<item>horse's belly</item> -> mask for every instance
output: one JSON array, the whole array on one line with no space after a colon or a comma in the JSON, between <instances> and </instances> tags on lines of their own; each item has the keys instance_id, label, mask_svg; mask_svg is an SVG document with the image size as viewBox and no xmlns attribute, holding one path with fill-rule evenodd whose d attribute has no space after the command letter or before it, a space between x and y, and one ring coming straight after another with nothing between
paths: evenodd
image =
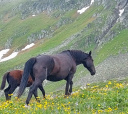
<instances>
[{"instance_id":1,"label":"horse's belly","mask_svg":"<svg viewBox=\"0 0 128 114\"><path fill-rule=\"evenodd\" d=\"M47 77L47 80L52 81L59 81L65 79L65 77L59 77L52 75L51 75Z\"/></svg>"}]
</instances>

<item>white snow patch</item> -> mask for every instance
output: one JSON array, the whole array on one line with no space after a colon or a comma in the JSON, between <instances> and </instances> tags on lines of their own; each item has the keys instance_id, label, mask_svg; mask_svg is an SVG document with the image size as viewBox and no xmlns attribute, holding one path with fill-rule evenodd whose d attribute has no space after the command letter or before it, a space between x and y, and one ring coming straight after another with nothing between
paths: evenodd
<instances>
[{"instance_id":1,"label":"white snow patch","mask_svg":"<svg viewBox=\"0 0 128 114\"><path fill-rule=\"evenodd\" d=\"M22 51L30 48L36 44L32 43L26 46L26 47L22 49Z\"/></svg>"},{"instance_id":2,"label":"white snow patch","mask_svg":"<svg viewBox=\"0 0 128 114\"><path fill-rule=\"evenodd\" d=\"M3 55L7 53L10 49L7 49L0 51L0 62L6 61L11 59L15 57L16 57L19 52L14 52L10 55L9 56L2 59L1 59ZM22 49L22 51L30 48L36 44L32 43L26 46L26 47Z\"/></svg>"},{"instance_id":3,"label":"white snow patch","mask_svg":"<svg viewBox=\"0 0 128 114\"><path fill-rule=\"evenodd\" d=\"M124 10L125 9L121 9L120 11L119 9L119 16L121 16L123 14Z\"/></svg>"},{"instance_id":4,"label":"white snow patch","mask_svg":"<svg viewBox=\"0 0 128 114\"><path fill-rule=\"evenodd\" d=\"M91 2L89 6L85 7L80 10L77 10L77 13L81 14L85 12L94 2L94 0L91 0Z\"/></svg>"},{"instance_id":5,"label":"white snow patch","mask_svg":"<svg viewBox=\"0 0 128 114\"><path fill-rule=\"evenodd\" d=\"M10 49L3 49L5 50L0 51L0 61L2 57L2 56L7 53Z\"/></svg>"},{"instance_id":6,"label":"white snow patch","mask_svg":"<svg viewBox=\"0 0 128 114\"><path fill-rule=\"evenodd\" d=\"M33 14L32 16L34 17L37 16Z\"/></svg>"},{"instance_id":7,"label":"white snow patch","mask_svg":"<svg viewBox=\"0 0 128 114\"><path fill-rule=\"evenodd\" d=\"M87 7L83 8L82 9L77 11L77 13L81 14L85 12L89 7L88 5Z\"/></svg>"},{"instance_id":8,"label":"white snow patch","mask_svg":"<svg viewBox=\"0 0 128 114\"><path fill-rule=\"evenodd\" d=\"M91 5L94 3L94 0L91 0L90 6Z\"/></svg>"},{"instance_id":9,"label":"white snow patch","mask_svg":"<svg viewBox=\"0 0 128 114\"><path fill-rule=\"evenodd\" d=\"M19 52L13 52L12 54L7 57L4 58L0 60L0 62L6 61L11 59L15 57L16 57Z\"/></svg>"}]
</instances>

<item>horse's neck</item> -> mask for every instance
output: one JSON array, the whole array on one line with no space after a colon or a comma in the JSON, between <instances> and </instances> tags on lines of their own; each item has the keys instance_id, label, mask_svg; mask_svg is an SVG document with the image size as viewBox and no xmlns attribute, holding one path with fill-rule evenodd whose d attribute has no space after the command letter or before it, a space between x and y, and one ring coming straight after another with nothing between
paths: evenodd
<instances>
[{"instance_id":1,"label":"horse's neck","mask_svg":"<svg viewBox=\"0 0 128 114\"><path fill-rule=\"evenodd\" d=\"M77 65L81 64L83 59L85 58L85 54L84 56L83 52L79 51L70 51L70 53L73 59L75 60L76 64Z\"/></svg>"}]
</instances>

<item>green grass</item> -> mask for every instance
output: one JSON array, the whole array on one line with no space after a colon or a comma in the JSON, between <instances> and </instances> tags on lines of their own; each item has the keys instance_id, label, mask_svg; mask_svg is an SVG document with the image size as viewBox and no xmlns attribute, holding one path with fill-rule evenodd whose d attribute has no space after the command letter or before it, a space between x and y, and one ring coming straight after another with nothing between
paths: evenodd
<instances>
[{"instance_id":1,"label":"green grass","mask_svg":"<svg viewBox=\"0 0 128 114\"><path fill-rule=\"evenodd\" d=\"M26 97L22 97L18 100L13 97L11 101L9 102L4 102L4 98L0 99L0 113L4 113L13 114L11 113L27 114L31 113L34 114L36 113L41 114L42 112L45 114L51 113L64 114L75 114L73 113L81 114L85 113L90 114L105 113L103 114L114 113L122 113L120 114L128 113L128 88L128 80L126 79L122 81L115 81L117 80L110 81L103 83L87 84L86 87L76 88L73 89L73 93L74 92L71 96L66 96L68 97L64 98L64 91L57 92L51 93L46 95L46 99L41 98L43 97L38 98L40 99L40 103L37 103L34 97L31 100L29 105L30 107L28 108L24 107L24 105Z\"/></svg>"},{"instance_id":2,"label":"green grass","mask_svg":"<svg viewBox=\"0 0 128 114\"><path fill-rule=\"evenodd\" d=\"M0 14L1 14L5 15L9 13L10 14L12 13L10 11L14 8L15 10L14 6L15 7L21 3L22 3L26 0L14 0L10 2L6 1L8 2L4 2L2 3L1 1L0 8L1 6L0 10Z\"/></svg>"},{"instance_id":3,"label":"green grass","mask_svg":"<svg viewBox=\"0 0 128 114\"><path fill-rule=\"evenodd\" d=\"M100 47L100 48L97 53L97 56L95 61L98 63L102 62L104 59L110 56L116 55L121 53L125 53L128 52L128 42L127 37L128 39L127 35L128 37L128 29L124 29L126 30L120 31L120 35L119 33L118 36L116 36L113 40L108 42Z\"/></svg>"},{"instance_id":4,"label":"green grass","mask_svg":"<svg viewBox=\"0 0 128 114\"><path fill-rule=\"evenodd\" d=\"M11 18L14 18L9 21L10 22L5 22L1 28L1 29L5 31L0 32L0 38L1 36L0 43L1 41L0 46L0 47L4 47L4 45L7 40L7 39L11 38L12 40L12 46L10 47L14 48L18 48L20 49L28 43L27 40L28 37L35 33L41 32L41 30L48 28L48 27L53 25L56 21L54 18L51 18L45 14L41 13L43 14L38 15L34 17L31 16L24 20L22 20L17 16ZM20 42L20 43L18 46L17 44Z\"/></svg>"}]
</instances>

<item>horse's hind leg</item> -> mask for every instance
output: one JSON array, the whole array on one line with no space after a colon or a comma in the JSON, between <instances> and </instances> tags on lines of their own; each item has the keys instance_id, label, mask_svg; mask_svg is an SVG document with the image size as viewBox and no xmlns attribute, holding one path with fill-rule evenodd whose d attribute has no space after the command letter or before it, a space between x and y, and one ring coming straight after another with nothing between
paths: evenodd
<instances>
[{"instance_id":1,"label":"horse's hind leg","mask_svg":"<svg viewBox=\"0 0 128 114\"><path fill-rule=\"evenodd\" d=\"M42 84L41 84L38 86L42 93L44 98L45 98L45 92L43 88ZM37 89L36 89L33 94L34 94L35 97L38 102L40 102L37 92Z\"/></svg>"},{"instance_id":2,"label":"horse's hind leg","mask_svg":"<svg viewBox=\"0 0 128 114\"><path fill-rule=\"evenodd\" d=\"M4 91L6 99L7 100L9 100L10 99L8 95L9 93L9 91L11 87L10 84Z\"/></svg>"},{"instance_id":3,"label":"horse's hind leg","mask_svg":"<svg viewBox=\"0 0 128 114\"><path fill-rule=\"evenodd\" d=\"M37 88L39 86L36 86L35 81L34 82L30 87L28 95L26 102L27 106L28 105L30 100L32 96L33 93L34 95L34 92Z\"/></svg>"},{"instance_id":4,"label":"horse's hind leg","mask_svg":"<svg viewBox=\"0 0 128 114\"><path fill-rule=\"evenodd\" d=\"M13 85L12 83L10 90L8 92L9 100L11 100L12 93L14 92L17 86L18 85L14 83Z\"/></svg>"},{"instance_id":5,"label":"horse's hind leg","mask_svg":"<svg viewBox=\"0 0 128 114\"><path fill-rule=\"evenodd\" d=\"M38 103L39 102L40 102L37 91L37 89L36 89L33 94L34 94L34 96Z\"/></svg>"},{"instance_id":6,"label":"horse's hind leg","mask_svg":"<svg viewBox=\"0 0 128 114\"><path fill-rule=\"evenodd\" d=\"M41 79L35 79L34 83L30 86L30 88L26 102L27 106L28 105L30 100L32 96L32 93L33 95L35 91L37 91L38 86L42 83Z\"/></svg>"},{"instance_id":7,"label":"horse's hind leg","mask_svg":"<svg viewBox=\"0 0 128 114\"><path fill-rule=\"evenodd\" d=\"M42 93L44 98L45 98L45 91L42 85L43 84L39 85L39 89L40 89Z\"/></svg>"}]
</instances>

